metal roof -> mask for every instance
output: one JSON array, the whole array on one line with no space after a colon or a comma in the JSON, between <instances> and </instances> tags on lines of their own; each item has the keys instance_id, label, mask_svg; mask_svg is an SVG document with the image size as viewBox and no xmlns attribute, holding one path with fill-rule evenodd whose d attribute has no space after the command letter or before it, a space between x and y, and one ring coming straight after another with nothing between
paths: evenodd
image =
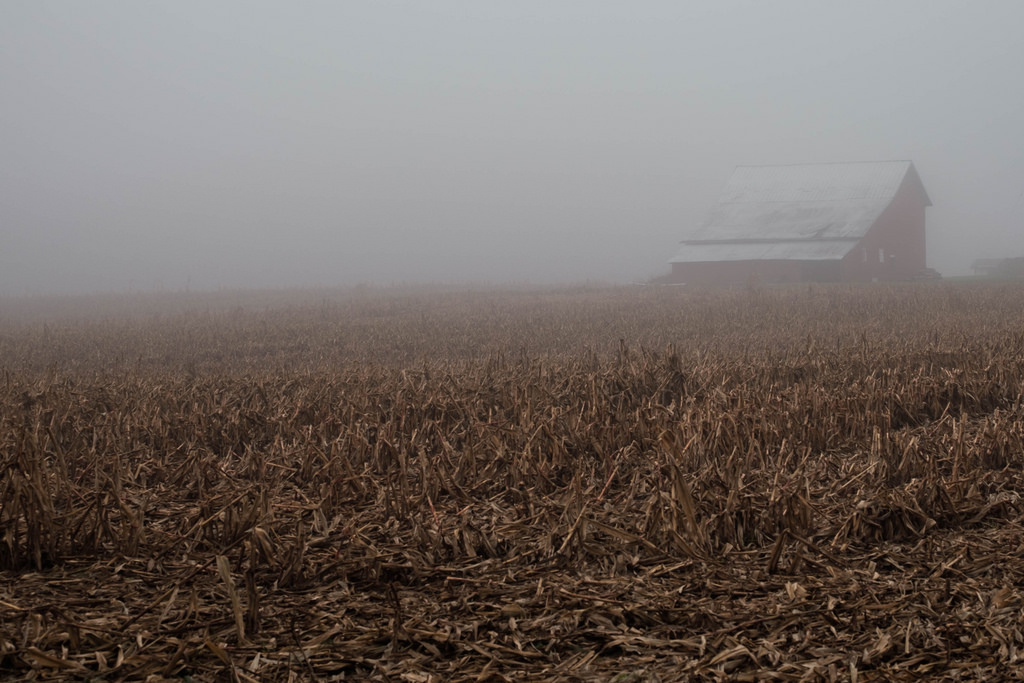
<instances>
[{"instance_id":1,"label":"metal roof","mask_svg":"<svg viewBox=\"0 0 1024 683\"><path fill-rule=\"evenodd\" d=\"M680 263L718 261L761 260L839 260L858 244L858 240L833 240L823 241L801 240L788 240L786 241L755 242L685 243L671 262Z\"/></svg>"},{"instance_id":2,"label":"metal roof","mask_svg":"<svg viewBox=\"0 0 1024 683\"><path fill-rule=\"evenodd\" d=\"M842 258L867 232L891 201L909 174L916 183L927 206L930 202L910 161L737 167L707 221L689 234L672 262L723 261L756 259L827 260Z\"/></svg>"}]
</instances>

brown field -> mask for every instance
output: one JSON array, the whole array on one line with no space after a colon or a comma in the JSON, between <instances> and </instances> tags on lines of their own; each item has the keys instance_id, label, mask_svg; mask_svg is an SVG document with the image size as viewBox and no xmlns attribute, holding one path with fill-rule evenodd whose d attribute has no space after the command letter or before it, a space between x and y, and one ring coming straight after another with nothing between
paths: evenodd
<instances>
[{"instance_id":1,"label":"brown field","mask_svg":"<svg viewBox=\"0 0 1024 683\"><path fill-rule=\"evenodd\" d=\"M350 290L0 300L0 675L22 679L185 680L577 681L990 679L1018 675L1024 640L1024 287L1019 284L932 284L891 287L805 287L700 293L671 288L480 291Z\"/></svg>"}]
</instances>

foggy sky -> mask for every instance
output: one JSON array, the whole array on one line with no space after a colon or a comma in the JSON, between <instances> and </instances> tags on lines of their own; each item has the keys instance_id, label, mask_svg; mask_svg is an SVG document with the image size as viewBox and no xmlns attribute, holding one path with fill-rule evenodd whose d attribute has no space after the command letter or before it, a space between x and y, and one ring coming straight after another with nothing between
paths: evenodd
<instances>
[{"instance_id":1,"label":"foggy sky","mask_svg":"<svg viewBox=\"0 0 1024 683\"><path fill-rule=\"evenodd\" d=\"M0 0L0 294L412 282L560 282L641 280L665 272L682 236L705 218L735 165L912 159L935 205L928 210L928 263L948 275L965 272L974 257L1024 255L1024 80L1024 2L926 0L871 2L557 2L197 2Z\"/></svg>"}]
</instances>

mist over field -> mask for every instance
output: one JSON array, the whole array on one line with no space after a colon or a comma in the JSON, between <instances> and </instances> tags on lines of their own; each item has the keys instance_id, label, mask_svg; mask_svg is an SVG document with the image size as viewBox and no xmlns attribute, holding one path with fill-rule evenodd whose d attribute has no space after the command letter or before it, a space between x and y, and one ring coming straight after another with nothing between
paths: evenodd
<instances>
[{"instance_id":1,"label":"mist over field","mask_svg":"<svg viewBox=\"0 0 1024 683\"><path fill-rule=\"evenodd\" d=\"M928 211L928 264L947 275L966 273L973 258L1024 255L1024 82L1013 74L1024 59L1024 4L1015 1L787 2L566 2L164 3L100 0L89 3L39 1L4 4L0 27L0 294L445 282L629 282L663 274L684 232L704 218L735 165L912 159L934 204Z\"/></svg>"}]
</instances>

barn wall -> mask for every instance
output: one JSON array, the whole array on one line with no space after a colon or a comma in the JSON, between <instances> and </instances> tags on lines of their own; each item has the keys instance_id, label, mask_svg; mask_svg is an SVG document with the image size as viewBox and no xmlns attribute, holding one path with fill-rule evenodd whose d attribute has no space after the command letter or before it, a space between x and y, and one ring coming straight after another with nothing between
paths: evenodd
<instances>
[{"instance_id":1,"label":"barn wall","mask_svg":"<svg viewBox=\"0 0 1024 683\"><path fill-rule=\"evenodd\" d=\"M926 267L925 204L917 186L908 175L904 180L892 201L858 245L842 260L842 277L848 281L881 281L908 280ZM880 256L880 249L884 256L884 261Z\"/></svg>"},{"instance_id":2,"label":"barn wall","mask_svg":"<svg viewBox=\"0 0 1024 683\"><path fill-rule=\"evenodd\" d=\"M675 282L701 286L739 285L751 285L796 282L801 281L801 262L772 260L767 261L698 262L692 263L673 263L671 279Z\"/></svg>"}]
</instances>

